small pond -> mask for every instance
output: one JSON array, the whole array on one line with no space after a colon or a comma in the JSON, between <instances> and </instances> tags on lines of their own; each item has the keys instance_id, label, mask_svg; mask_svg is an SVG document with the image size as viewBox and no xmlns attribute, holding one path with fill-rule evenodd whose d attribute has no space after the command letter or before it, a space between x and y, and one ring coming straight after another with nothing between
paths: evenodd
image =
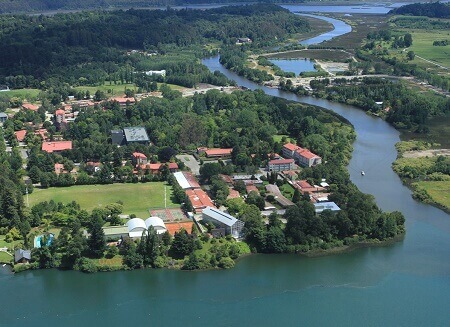
<instances>
[{"instance_id":1,"label":"small pond","mask_svg":"<svg viewBox=\"0 0 450 327\"><path fill-rule=\"evenodd\" d=\"M293 72L297 75L298 75L303 72L308 72L317 71L314 67L314 62L309 59L304 58L306 59L269 59L272 63L276 65L282 70L285 72Z\"/></svg>"}]
</instances>

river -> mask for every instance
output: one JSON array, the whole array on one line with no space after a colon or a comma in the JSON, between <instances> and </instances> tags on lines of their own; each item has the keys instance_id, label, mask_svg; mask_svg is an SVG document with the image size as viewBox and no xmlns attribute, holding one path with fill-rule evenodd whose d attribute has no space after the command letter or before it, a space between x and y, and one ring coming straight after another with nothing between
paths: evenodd
<instances>
[{"instance_id":1,"label":"river","mask_svg":"<svg viewBox=\"0 0 450 327\"><path fill-rule=\"evenodd\" d=\"M404 240L390 246L359 249L349 253L324 257L308 258L292 255L254 255L240 260L233 270L187 272L164 270L148 270L94 274L89 275L71 271L31 271L13 275L8 270L0 268L0 326L112 326L142 324L157 326L201 326L205 325L226 326L275 326L449 326L450 274L450 216L433 207L416 202L412 199L409 191L391 169L391 162L397 157L394 145L399 139L399 133L384 121L367 115L357 108L310 97L303 97L254 84L224 69L215 57L203 61L212 70L219 70L242 85L252 89L260 89L271 95L328 108L345 117L353 124L357 133L353 156L349 166L352 181L363 191L374 195L379 206L384 210L400 210L406 217L407 234ZM367 173L363 178L359 173L362 169Z\"/></svg>"}]
</instances>

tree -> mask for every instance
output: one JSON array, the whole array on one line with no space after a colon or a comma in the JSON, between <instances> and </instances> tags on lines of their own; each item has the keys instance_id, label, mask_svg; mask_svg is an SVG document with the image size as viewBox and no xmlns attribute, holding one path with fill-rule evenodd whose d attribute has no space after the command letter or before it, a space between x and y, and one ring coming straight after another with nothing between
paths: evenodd
<instances>
[{"instance_id":1,"label":"tree","mask_svg":"<svg viewBox=\"0 0 450 327\"><path fill-rule=\"evenodd\" d=\"M409 61L414 60L415 56L415 55L414 51L408 51L407 53L407 57Z\"/></svg>"},{"instance_id":2,"label":"tree","mask_svg":"<svg viewBox=\"0 0 450 327\"><path fill-rule=\"evenodd\" d=\"M276 226L271 226L266 233L265 252L270 253L282 253L285 251L286 245L286 241L285 236L281 228Z\"/></svg>"},{"instance_id":3,"label":"tree","mask_svg":"<svg viewBox=\"0 0 450 327\"><path fill-rule=\"evenodd\" d=\"M182 229L180 231L175 233L172 243L171 250L172 254L176 257L178 257L182 258L187 255L188 255L194 251L194 241L189 235L186 230Z\"/></svg>"},{"instance_id":4,"label":"tree","mask_svg":"<svg viewBox=\"0 0 450 327\"><path fill-rule=\"evenodd\" d=\"M97 216L91 223L88 229L90 235L88 241L89 252L96 257L102 257L106 249L106 245L105 236L102 226L104 222Z\"/></svg>"},{"instance_id":5,"label":"tree","mask_svg":"<svg viewBox=\"0 0 450 327\"><path fill-rule=\"evenodd\" d=\"M159 241L156 232L152 226L150 226L147 232L147 235L143 234L137 250L142 257L144 266L153 266L156 259L159 254L158 247L159 249Z\"/></svg>"},{"instance_id":6,"label":"tree","mask_svg":"<svg viewBox=\"0 0 450 327\"><path fill-rule=\"evenodd\" d=\"M412 35L410 33L408 33L406 34L405 35L403 39L405 48L406 47L410 47L413 43Z\"/></svg>"},{"instance_id":7,"label":"tree","mask_svg":"<svg viewBox=\"0 0 450 327\"><path fill-rule=\"evenodd\" d=\"M170 161L172 157L174 157L177 153L177 151L171 147L169 146L159 149L158 156L161 161L166 162Z\"/></svg>"},{"instance_id":8,"label":"tree","mask_svg":"<svg viewBox=\"0 0 450 327\"><path fill-rule=\"evenodd\" d=\"M210 182L211 178L212 177L217 175L220 174L221 170L221 165L218 163L206 163L201 166L199 171L201 178L204 182Z\"/></svg>"}]
</instances>

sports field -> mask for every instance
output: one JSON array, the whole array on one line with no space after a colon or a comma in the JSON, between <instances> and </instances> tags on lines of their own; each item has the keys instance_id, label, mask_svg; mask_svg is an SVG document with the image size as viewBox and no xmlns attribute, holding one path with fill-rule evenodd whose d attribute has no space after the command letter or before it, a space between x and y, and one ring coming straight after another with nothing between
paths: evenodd
<instances>
[{"instance_id":1,"label":"sports field","mask_svg":"<svg viewBox=\"0 0 450 327\"><path fill-rule=\"evenodd\" d=\"M170 186L163 182L152 182L150 183L126 184L94 185L88 185L59 188L40 189L36 189L29 196L30 206L36 203L53 200L56 202L68 203L74 201L80 204L81 208L89 211L97 207L102 207L113 202L122 201L124 206L123 214L135 214L139 217L146 218L150 215L148 209L164 208L165 204L165 187L166 189L166 203L168 208L176 208L180 206L172 202L171 197L172 190Z\"/></svg>"}]
</instances>

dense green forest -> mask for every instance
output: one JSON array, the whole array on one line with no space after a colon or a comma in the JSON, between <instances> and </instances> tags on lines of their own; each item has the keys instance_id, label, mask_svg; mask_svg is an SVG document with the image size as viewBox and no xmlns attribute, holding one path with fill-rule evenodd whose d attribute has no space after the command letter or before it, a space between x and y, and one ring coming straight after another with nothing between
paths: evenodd
<instances>
[{"instance_id":1,"label":"dense green forest","mask_svg":"<svg viewBox=\"0 0 450 327\"><path fill-rule=\"evenodd\" d=\"M196 81L211 82L212 74L198 63L198 58L205 56L203 48L206 43L223 44L235 44L237 37L250 37L254 44L264 45L282 40L287 34L308 31L310 27L305 20L276 5L250 5L235 7L225 7L203 11L199 10L133 10L109 12L105 11L85 12L50 16L0 15L0 83L14 88L29 87L46 88L66 83L72 86L81 85L99 85L107 81L125 80L133 83L137 72L154 69L167 69L167 76L174 81L181 80L189 74L196 76ZM155 53L156 57L139 54L131 55L125 51L132 49ZM185 47L190 57L179 57L181 47ZM182 83L189 87L196 82Z\"/></svg>"},{"instance_id":2,"label":"dense green forest","mask_svg":"<svg viewBox=\"0 0 450 327\"><path fill-rule=\"evenodd\" d=\"M417 3L405 5L390 11L391 14L405 15L420 16L424 16L434 18L450 18L450 6L447 2L447 4L439 2L434 2L430 3Z\"/></svg>"}]
</instances>

